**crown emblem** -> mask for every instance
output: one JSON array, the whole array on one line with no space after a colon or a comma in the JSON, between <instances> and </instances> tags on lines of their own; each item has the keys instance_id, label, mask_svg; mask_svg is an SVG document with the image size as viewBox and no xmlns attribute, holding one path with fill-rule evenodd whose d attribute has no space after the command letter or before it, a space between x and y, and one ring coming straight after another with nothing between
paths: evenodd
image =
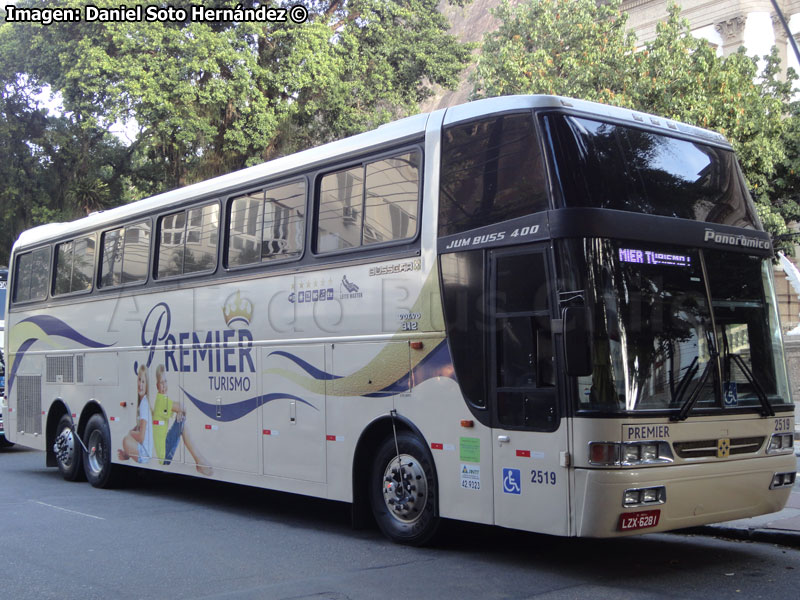
<instances>
[{"instance_id":1,"label":"crown emblem","mask_svg":"<svg viewBox=\"0 0 800 600\"><path fill-rule=\"evenodd\" d=\"M228 297L222 309L223 314L226 324L231 328L236 328L245 326L249 326L254 310L253 304L250 300L241 298L238 289L235 294Z\"/></svg>"}]
</instances>

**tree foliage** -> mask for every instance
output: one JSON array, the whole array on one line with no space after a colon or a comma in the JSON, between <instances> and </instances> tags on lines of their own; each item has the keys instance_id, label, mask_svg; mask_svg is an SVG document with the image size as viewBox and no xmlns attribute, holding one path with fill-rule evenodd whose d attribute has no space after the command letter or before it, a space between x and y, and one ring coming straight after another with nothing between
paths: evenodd
<instances>
[{"instance_id":1,"label":"tree foliage","mask_svg":"<svg viewBox=\"0 0 800 600\"><path fill-rule=\"evenodd\" d=\"M103 128L83 125L73 115L56 117L49 114L31 94L32 90L19 82L0 82L0 180L3 184L0 188L0 263L6 263L12 243L21 230L34 224L67 219L107 207L127 197L126 185L131 150Z\"/></svg>"},{"instance_id":2,"label":"tree foliage","mask_svg":"<svg viewBox=\"0 0 800 600\"><path fill-rule=\"evenodd\" d=\"M20 110L32 120L45 120L49 132L56 124L30 102L32 89L46 85L63 97L64 117L76 139L73 150L84 162L65 201L74 208L116 202L201 180L368 129L417 110L418 103L428 94L429 82L454 87L471 50L447 33L448 23L437 10L437 0L304 0L310 16L306 22L80 22L49 25L0 23L0 82L8 88L24 88L27 103ZM128 189L120 191L98 174L97 135L117 122L135 123L140 131L125 155L128 163L118 171L128 177ZM202 3L211 9L296 4L285 0L218 0ZM21 188L12 195L38 206L34 191ZM91 3L98 8L119 8L118 0L96 0ZM40 7L53 4L36 0L19 0L17 7ZM84 7L86 0L61 0L59 7ZM19 218L28 226L38 220L27 214ZM169 4L188 9L190 3L178 1ZM18 147L11 151L23 158L27 151Z\"/></svg>"},{"instance_id":3,"label":"tree foliage","mask_svg":"<svg viewBox=\"0 0 800 600\"><path fill-rule=\"evenodd\" d=\"M640 46L632 33L627 30L627 14L620 11L620 0L598 3L592 0L531 0L513 7L504 2L494 13L501 23L498 30L485 36L475 75L475 96L528 93L546 93L564 95L626 107L715 130L725 135L734 147L765 226L775 235L786 231L785 222L798 217L798 172L800 157L798 110L791 102L795 74L791 71L782 81L776 51L759 61L741 51L723 59L707 41L693 37L676 4L670 6L668 19L658 24L655 39Z\"/></svg>"}]
</instances>

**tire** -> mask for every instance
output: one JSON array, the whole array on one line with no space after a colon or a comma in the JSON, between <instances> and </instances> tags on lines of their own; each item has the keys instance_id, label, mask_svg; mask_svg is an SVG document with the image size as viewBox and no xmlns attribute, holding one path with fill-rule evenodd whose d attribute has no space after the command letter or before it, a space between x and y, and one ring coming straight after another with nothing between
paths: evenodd
<instances>
[{"instance_id":1,"label":"tire","mask_svg":"<svg viewBox=\"0 0 800 600\"><path fill-rule=\"evenodd\" d=\"M58 423L54 443L54 451L56 455L57 466L64 479L68 481L80 481L84 479L83 460L82 461L83 452L80 443L76 438L73 432L73 422L69 415L65 414L61 418Z\"/></svg>"},{"instance_id":2,"label":"tire","mask_svg":"<svg viewBox=\"0 0 800 600\"><path fill-rule=\"evenodd\" d=\"M14 446L14 443L11 442L7 440L4 436L0 436L0 448L8 448Z\"/></svg>"},{"instance_id":3,"label":"tire","mask_svg":"<svg viewBox=\"0 0 800 600\"><path fill-rule=\"evenodd\" d=\"M87 480L94 488L106 488L113 487L115 480L115 468L111 461L112 448L109 427L104 416L100 414L95 414L89 419L84 432L84 438L88 452L83 452L83 465Z\"/></svg>"},{"instance_id":4,"label":"tire","mask_svg":"<svg viewBox=\"0 0 800 600\"><path fill-rule=\"evenodd\" d=\"M437 531L439 524L437 501L438 492L433 459L425 444L415 435L408 432L398 432L396 443L394 437L387 438L378 449L370 478L370 501L374 517L381 531L394 542L418 546L423 545L430 541ZM398 469L398 457L401 465Z\"/></svg>"}]
</instances>

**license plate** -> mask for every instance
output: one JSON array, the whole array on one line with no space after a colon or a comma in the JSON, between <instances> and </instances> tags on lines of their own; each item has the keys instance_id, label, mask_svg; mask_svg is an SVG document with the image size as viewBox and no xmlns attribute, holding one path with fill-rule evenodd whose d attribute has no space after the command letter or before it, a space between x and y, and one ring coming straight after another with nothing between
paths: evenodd
<instances>
[{"instance_id":1,"label":"license plate","mask_svg":"<svg viewBox=\"0 0 800 600\"><path fill-rule=\"evenodd\" d=\"M618 530L625 531L653 527L658 524L660 516L660 509L621 514L619 519Z\"/></svg>"}]
</instances>

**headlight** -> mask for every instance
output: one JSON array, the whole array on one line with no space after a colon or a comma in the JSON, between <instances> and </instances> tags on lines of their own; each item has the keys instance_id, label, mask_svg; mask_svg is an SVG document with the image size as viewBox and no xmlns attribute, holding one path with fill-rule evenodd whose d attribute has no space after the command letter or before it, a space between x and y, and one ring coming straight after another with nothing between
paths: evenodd
<instances>
[{"instance_id":1,"label":"headlight","mask_svg":"<svg viewBox=\"0 0 800 600\"><path fill-rule=\"evenodd\" d=\"M637 444L625 444L622 448L622 462L626 464L634 464L640 461L640 453L641 447Z\"/></svg>"},{"instance_id":2,"label":"headlight","mask_svg":"<svg viewBox=\"0 0 800 600\"><path fill-rule=\"evenodd\" d=\"M646 464L658 464L669 463L673 461L673 456L669 444L663 441L650 441L646 442L593 442L589 443L589 461L592 466L630 466Z\"/></svg>"},{"instance_id":3,"label":"headlight","mask_svg":"<svg viewBox=\"0 0 800 600\"><path fill-rule=\"evenodd\" d=\"M784 487L793 487L795 483L796 479L796 472L792 471L791 472L775 473L771 483L768 489L772 489Z\"/></svg>"},{"instance_id":4,"label":"headlight","mask_svg":"<svg viewBox=\"0 0 800 600\"><path fill-rule=\"evenodd\" d=\"M635 489L626 490L624 494L624 506L632 506L637 505L641 503L641 490Z\"/></svg>"},{"instance_id":5,"label":"headlight","mask_svg":"<svg viewBox=\"0 0 800 600\"><path fill-rule=\"evenodd\" d=\"M632 489L625 490L623 497L623 506L627 508L637 506L642 506L660 504L666 503L666 490L665 486L657 486L655 487Z\"/></svg>"},{"instance_id":6,"label":"headlight","mask_svg":"<svg viewBox=\"0 0 800 600\"><path fill-rule=\"evenodd\" d=\"M641 444L641 459L645 462L658 460L659 456L658 449L659 449L657 444Z\"/></svg>"},{"instance_id":7,"label":"headlight","mask_svg":"<svg viewBox=\"0 0 800 600\"><path fill-rule=\"evenodd\" d=\"M794 435L793 433L780 433L772 435L770 441L767 451L769 453L788 453L789 451L793 451Z\"/></svg>"}]
</instances>

